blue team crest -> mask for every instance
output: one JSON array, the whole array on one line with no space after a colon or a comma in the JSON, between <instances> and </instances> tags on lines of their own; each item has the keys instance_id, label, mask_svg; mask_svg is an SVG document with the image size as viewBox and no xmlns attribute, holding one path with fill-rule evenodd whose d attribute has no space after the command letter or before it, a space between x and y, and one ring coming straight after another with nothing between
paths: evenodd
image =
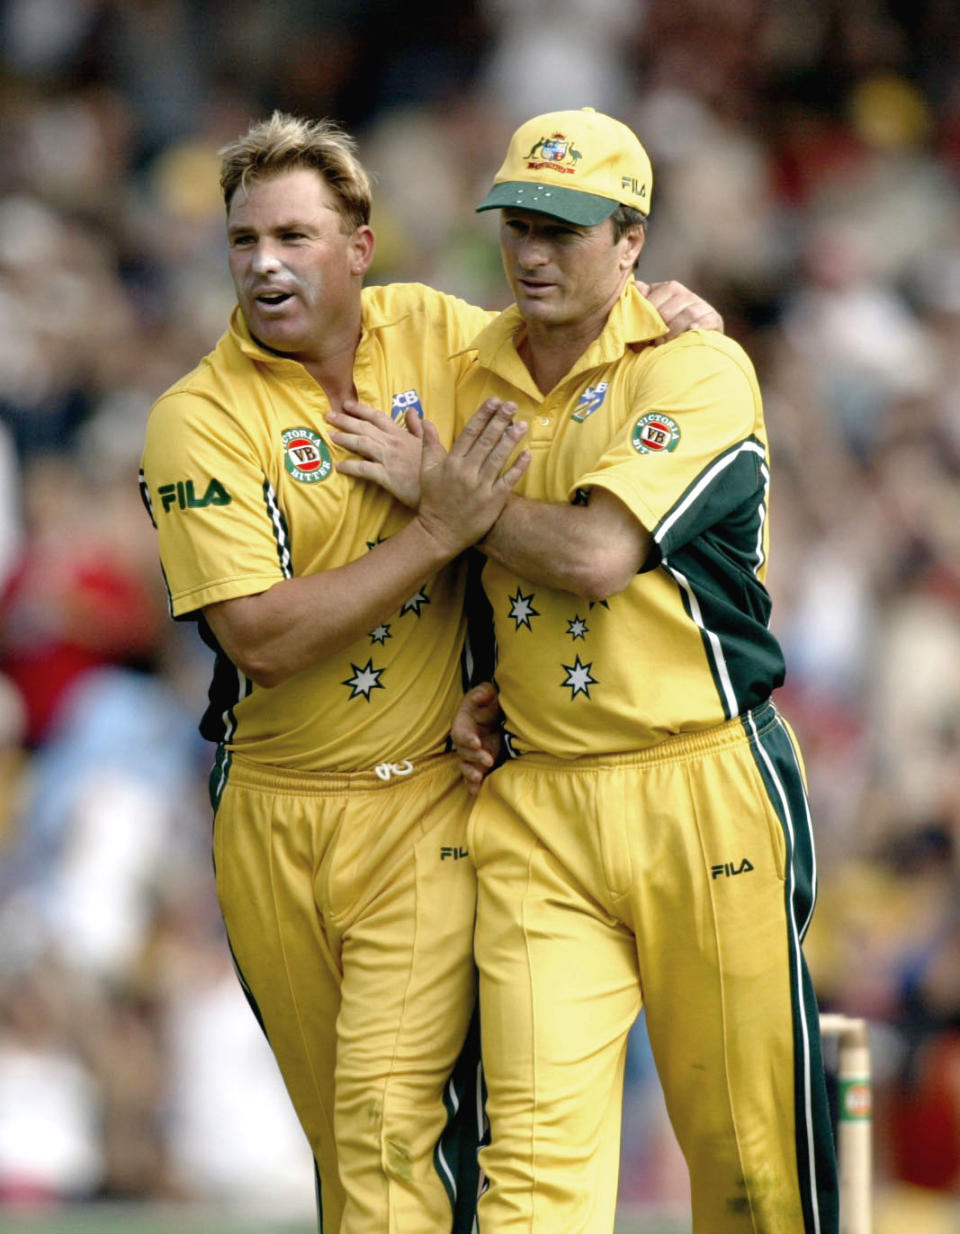
<instances>
[{"instance_id":1,"label":"blue team crest","mask_svg":"<svg viewBox=\"0 0 960 1234\"><path fill-rule=\"evenodd\" d=\"M391 413L391 418L395 421L401 420L408 409L413 408L422 420L424 414L419 395L416 389L410 389L393 395Z\"/></svg>"},{"instance_id":2,"label":"blue team crest","mask_svg":"<svg viewBox=\"0 0 960 1234\"><path fill-rule=\"evenodd\" d=\"M571 417L575 421L582 422L599 409L603 402L608 389L608 382L600 382L595 385L587 387L580 398Z\"/></svg>"},{"instance_id":3,"label":"blue team crest","mask_svg":"<svg viewBox=\"0 0 960 1234\"><path fill-rule=\"evenodd\" d=\"M566 140L560 139L558 135L545 141L541 149L541 156L548 160L558 162L564 160L571 143Z\"/></svg>"},{"instance_id":4,"label":"blue team crest","mask_svg":"<svg viewBox=\"0 0 960 1234\"><path fill-rule=\"evenodd\" d=\"M552 166L563 172L573 173L577 163L583 156L574 146L572 141L559 131L549 136L541 137L524 157L528 168L536 169L546 166Z\"/></svg>"}]
</instances>

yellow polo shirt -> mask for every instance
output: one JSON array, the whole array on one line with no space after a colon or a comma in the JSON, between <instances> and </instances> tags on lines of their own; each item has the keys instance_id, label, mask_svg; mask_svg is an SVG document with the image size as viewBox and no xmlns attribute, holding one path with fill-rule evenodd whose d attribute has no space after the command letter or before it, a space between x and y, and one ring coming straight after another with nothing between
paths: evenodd
<instances>
[{"instance_id":1,"label":"yellow polo shirt","mask_svg":"<svg viewBox=\"0 0 960 1234\"><path fill-rule=\"evenodd\" d=\"M531 464L515 490L522 496L546 502L583 502L595 486L617 495L654 537L653 556L624 591L598 604L527 580L492 561L484 567L483 586L493 610L498 654L496 677L512 752L539 750L563 757L624 752L649 747L670 735L712 727L762 701L783 678L780 649L768 629L769 599L763 584L767 559L768 463L761 399L753 367L740 346L720 333L693 331L654 348L649 343L667 332L660 317L629 282L603 330L567 376L547 396L539 392L515 348L524 324L514 305L485 328L470 349L476 360L457 390L463 417L491 396L514 400L530 427Z\"/></svg>"},{"instance_id":2,"label":"yellow polo shirt","mask_svg":"<svg viewBox=\"0 0 960 1234\"><path fill-rule=\"evenodd\" d=\"M203 362L158 399L149 416L142 465L142 490L158 532L161 561L174 617L196 617L207 604L263 591L289 577L316 573L350 563L401 528L411 515L378 486L341 475L333 465L347 453L330 441L325 392L299 362L270 353L253 341L237 309L227 331ZM414 760L442 749L462 688L464 570L457 563L439 573L375 630L359 631L353 645L270 689L258 688L227 659L201 615L201 634L217 651L209 707L200 726L204 735L261 762L299 770L358 770L386 761ZM454 435L455 384L470 360L450 360L490 319L491 314L419 284L364 288L362 333L353 374L360 399L398 416L413 405L436 424L447 446Z\"/></svg>"}]
</instances>

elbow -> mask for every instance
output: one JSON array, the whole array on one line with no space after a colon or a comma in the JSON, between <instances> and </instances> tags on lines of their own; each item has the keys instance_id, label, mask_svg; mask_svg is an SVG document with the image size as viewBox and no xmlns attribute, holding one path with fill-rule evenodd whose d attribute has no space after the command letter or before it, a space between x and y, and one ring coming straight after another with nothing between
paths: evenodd
<instances>
[{"instance_id":1,"label":"elbow","mask_svg":"<svg viewBox=\"0 0 960 1234\"><path fill-rule=\"evenodd\" d=\"M609 554L596 554L582 562L574 571L571 589L575 594L592 603L602 602L624 590L634 578L639 567L632 558L628 561L621 559Z\"/></svg>"},{"instance_id":2,"label":"elbow","mask_svg":"<svg viewBox=\"0 0 960 1234\"><path fill-rule=\"evenodd\" d=\"M272 670L265 668L261 668L254 672L246 674L256 686L262 689L272 689L288 679L292 674L278 670Z\"/></svg>"},{"instance_id":3,"label":"elbow","mask_svg":"<svg viewBox=\"0 0 960 1234\"><path fill-rule=\"evenodd\" d=\"M258 687L264 689L270 689L282 683L290 674L281 670L278 666L272 665L268 662L255 657L243 657L242 661L233 660L241 673Z\"/></svg>"},{"instance_id":4,"label":"elbow","mask_svg":"<svg viewBox=\"0 0 960 1234\"><path fill-rule=\"evenodd\" d=\"M604 535L602 544L597 544L598 537L594 537L593 543L583 546L572 565L576 585L571 588L576 594L593 603L603 601L624 591L643 568L651 551L652 540L632 519L623 535L610 530Z\"/></svg>"},{"instance_id":5,"label":"elbow","mask_svg":"<svg viewBox=\"0 0 960 1234\"><path fill-rule=\"evenodd\" d=\"M268 646L247 646L243 648L228 649L228 655L238 670L258 687L264 689L274 688L293 675L293 668L287 663L282 663L276 655L272 655Z\"/></svg>"},{"instance_id":6,"label":"elbow","mask_svg":"<svg viewBox=\"0 0 960 1234\"><path fill-rule=\"evenodd\" d=\"M242 597L209 606L203 612L220 650L243 676L260 688L269 689L278 685L294 674L298 667L290 653L290 647L276 621L271 621L269 611L264 615L264 595Z\"/></svg>"},{"instance_id":7,"label":"elbow","mask_svg":"<svg viewBox=\"0 0 960 1234\"><path fill-rule=\"evenodd\" d=\"M575 590L575 594L591 603L598 603L606 600L624 590L631 580L632 575L626 578L599 575L585 580Z\"/></svg>"}]
</instances>

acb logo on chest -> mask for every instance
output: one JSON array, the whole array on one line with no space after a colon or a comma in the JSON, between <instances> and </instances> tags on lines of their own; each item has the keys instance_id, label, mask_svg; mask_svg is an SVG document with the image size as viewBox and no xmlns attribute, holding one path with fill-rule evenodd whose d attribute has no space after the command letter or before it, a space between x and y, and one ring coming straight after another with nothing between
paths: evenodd
<instances>
[{"instance_id":1,"label":"acb logo on chest","mask_svg":"<svg viewBox=\"0 0 960 1234\"><path fill-rule=\"evenodd\" d=\"M420 419L424 418L424 414L419 394L415 388L393 394L391 408L391 418L395 421L401 420L409 409L415 410Z\"/></svg>"}]
</instances>

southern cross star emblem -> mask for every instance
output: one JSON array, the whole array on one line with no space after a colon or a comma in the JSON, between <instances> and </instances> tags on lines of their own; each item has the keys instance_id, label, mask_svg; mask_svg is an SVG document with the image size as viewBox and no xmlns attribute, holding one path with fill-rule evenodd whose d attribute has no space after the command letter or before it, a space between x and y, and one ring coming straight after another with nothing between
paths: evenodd
<instances>
[{"instance_id":1,"label":"southern cross star emblem","mask_svg":"<svg viewBox=\"0 0 960 1234\"><path fill-rule=\"evenodd\" d=\"M576 616L568 622L567 632L574 641L578 639L584 639L585 635L588 631L588 627L585 620L578 615L574 615Z\"/></svg>"},{"instance_id":2,"label":"southern cross star emblem","mask_svg":"<svg viewBox=\"0 0 960 1234\"><path fill-rule=\"evenodd\" d=\"M369 635L371 642L383 645L387 639L391 637L389 624L379 624Z\"/></svg>"},{"instance_id":3,"label":"southern cross star emblem","mask_svg":"<svg viewBox=\"0 0 960 1234\"><path fill-rule=\"evenodd\" d=\"M593 678L591 674L592 663L584 664L577 655L574 665L562 665L567 674L567 678L561 685L571 688L571 700L579 694L583 694L590 699L589 685L597 684L597 679Z\"/></svg>"},{"instance_id":4,"label":"southern cross star emblem","mask_svg":"<svg viewBox=\"0 0 960 1234\"><path fill-rule=\"evenodd\" d=\"M408 612L412 612L419 618L421 615L421 606L430 603L429 597L422 588L418 592L404 603L400 611L400 617Z\"/></svg>"},{"instance_id":5,"label":"southern cross star emblem","mask_svg":"<svg viewBox=\"0 0 960 1234\"><path fill-rule=\"evenodd\" d=\"M516 595L509 597L511 606L509 616L514 620L517 631L522 625L531 630L531 618L541 615L533 606L533 594L524 596L519 586Z\"/></svg>"},{"instance_id":6,"label":"southern cross star emblem","mask_svg":"<svg viewBox=\"0 0 960 1234\"><path fill-rule=\"evenodd\" d=\"M609 609L609 601L605 599L600 601L589 601L589 609L592 610L595 605L598 604L604 608Z\"/></svg>"},{"instance_id":7,"label":"southern cross star emblem","mask_svg":"<svg viewBox=\"0 0 960 1234\"><path fill-rule=\"evenodd\" d=\"M372 689L385 689L380 679L385 670L373 668L372 659L368 659L366 666L361 667L351 663L351 667L354 671L354 675L341 683L352 688L350 699L363 696L369 703Z\"/></svg>"}]
</instances>

